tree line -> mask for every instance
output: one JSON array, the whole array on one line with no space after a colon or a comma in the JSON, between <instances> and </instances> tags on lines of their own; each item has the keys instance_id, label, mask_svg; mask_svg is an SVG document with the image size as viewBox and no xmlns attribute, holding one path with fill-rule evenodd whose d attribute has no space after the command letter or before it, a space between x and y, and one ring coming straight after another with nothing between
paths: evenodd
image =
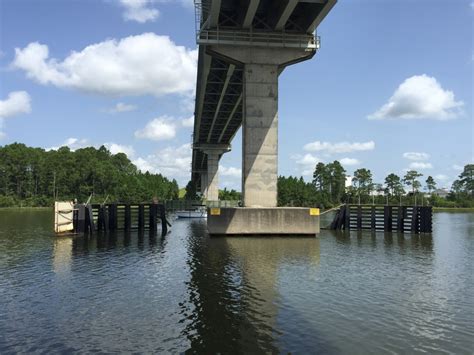
<instances>
[{"instance_id":1,"label":"tree line","mask_svg":"<svg viewBox=\"0 0 474 355\"><path fill-rule=\"evenodd\" d=\"M51 206L54 200L76 200L84 202L92 195L92 202L148 202L156 200L178 199L179 188L176 180L170 180L160 174L142 173L137 168L127 157L124 153L112 154L104 145L99 148L89 147L72 151L67 147L47 151L41 148L34 148L18 143L0 147L0 207L13 206Z\"/></svg>"},{"instance_id":2,"label":"tree line","mask_svg":"<svg viewBox=\"0 0 474 355\"><path fill-rule=\"evenodd\" d=\"M450 192L446 198L442 198L433 193L438 185L432 175L421 181L423 174L413 170L407 171L403 177L393 173L388 174L384 180L384 184L373 182L372 172L366 168L361 168L354 171L351 184L346 188L346 171L337 160L329 164L319 163L315 166L312 182L306 182L303 178L279 176L278 181L278 206L319 206L323 208L332 207L341 203L360 203L397 204L401 202L405 204L428 203L434 206L445 207L474 207L474 164L467 164L458 178L453 184ZM427 195L421 192L422 186L427 191Z\"/></svg>"},{"instance_id":3,"label":"tree line","mask_svg":"<svg viewBox=\"0 0 474 355\"><path fill-rule=\"evenodd\" d=\"M15 143L0 147L0 207L13 206L51 206L54 200L71 200L76 198L80 201L85 201L92 195L92 202L149 202L153 200L164 200L177 199L179 195L179 188L175 179L171 180L160 174L141 173L124 153L112 154L104 145L97 149L93 147L84 148L72 151L67 147L62 147L57 150L50 150L28 147L23 144ZM357 169L353 174L351 186L346 187L346 169L336 160L329 164L319 163L314 168L312 182L307 182L301 177L278 177L278 206L319 206L325 209L342 203L386 203L397 204L403 199L404 204L418 203L427 198L426 202L435 206L448 207L474 207L474 164L467 164L451 188L449 195L445 198L441 198L432 193L438 185L431 175L424 179L422 174L414 170L409 170L403 177L391 172L386 176L383 184L374 183L371 170L364 168ZM224 200L241 200L241 192L224 189L219 192L219 199ZM199 198L191 181L186 188L186 199ZM420 192L423 186L428 193L428 197Z\"/></svg>"}]
</instances>

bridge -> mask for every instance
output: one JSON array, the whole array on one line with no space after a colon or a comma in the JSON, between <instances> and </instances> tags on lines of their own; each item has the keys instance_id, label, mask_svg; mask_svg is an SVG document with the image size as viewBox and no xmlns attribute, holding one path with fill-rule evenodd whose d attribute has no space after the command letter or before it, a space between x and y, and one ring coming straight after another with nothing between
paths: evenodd
<instances>
[{"instance_id":1,"label":"bridge","mask_svg":"<svg viewBox=\"0 0 474 355\"><path fill-rule=\"evenodd\" d=\"M191 180L208 200L218 200L218 165L222 155L231 150L231 142L238 130L242 125L242 201L245 208L273 208L277 206L278 146L278 76L287 66L313 58L321 43L316 33L317 28L338 0L197 0L196 4L196 35L199 48Z\"/></svg>"}]
</instances>

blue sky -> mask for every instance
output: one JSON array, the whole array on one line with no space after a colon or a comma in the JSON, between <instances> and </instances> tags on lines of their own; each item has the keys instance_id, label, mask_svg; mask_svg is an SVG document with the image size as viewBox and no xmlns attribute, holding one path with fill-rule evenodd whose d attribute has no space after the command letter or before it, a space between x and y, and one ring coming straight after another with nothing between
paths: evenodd
<instances>
[{"instance_id":1,"label":"blue sky","mask_svg":"<svg viewBox=\"0 0 474 355\"><path fill-rule=\"evenodd\" d=\"M309 180L316 163L341 160L349 174L361 166L371 169L376 183L392 172L402 175L409 168L434 177L439 186L450 186L462 166L473 161L473 27L474 5L470 0L441 1L437 0L340 0L320 26L321 48L312 60L289 67L279 77L279 174L302 176ZM53 148L67 144L73 149L83 146L106 144L113 152L124 151L142 169L162 173L184 186L189 178L190 150L197 54L195 41L194 8L191 0L172 1L124 0L0 0L0 145L21 141L30 146ZM241 138L239 133L233 141L233 150L222 158L220 169L220 185L240 190Z\"/></svg>"}]
</instances>

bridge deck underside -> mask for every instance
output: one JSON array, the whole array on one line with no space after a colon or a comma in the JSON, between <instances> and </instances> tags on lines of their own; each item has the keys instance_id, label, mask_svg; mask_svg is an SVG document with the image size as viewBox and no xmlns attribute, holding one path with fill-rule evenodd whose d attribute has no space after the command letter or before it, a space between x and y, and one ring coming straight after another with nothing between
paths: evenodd
<instances>
[{"instance_id":1,"label":"bridge deck underside","mask_svg":"<svg viewBox=\"0 0 474 355\"><path fill-rule=\"evenodd\" d=\"M193 140L193 144L229 144L242 124L242 89L243 67L232 65L212 56L209 70L207 80L201 79L206 82L206 86L201 88L204 92L204 96L200 110L199 129L195 132L195 136ZM193 181L199 181L199 175L198 171L205 171L207 168L207 159L204 153L199 150L193 150ZM204 50L201 46L200 53ZM205 54L202 52L200 58Z\"/></svg>"},{"instance_id":2,"label":"bridge deck underside","mask_svg":"<svg viewBox=\"0 0 474 355\"><path fill-rule=\"evenodd\" d=\"M210 35L214 41L219 41L219 36L227 31L240 35L251 37L258 33L265 38L265 34L285 36L302 36L304 42L308 35L312 36L316 28L333 6L337 0L202 0L197 2L197 19L199 51L196 97L195 122L193 137L193 144L229 144L242 124L243 76L243 67L235 63L231 64L220 59L206 54L206 47L201 36L210 43ZM201 151L194 148L192 160L192 179L200 188L201 172L207 171L207 156Z\"/></svg>"}]
</instances>

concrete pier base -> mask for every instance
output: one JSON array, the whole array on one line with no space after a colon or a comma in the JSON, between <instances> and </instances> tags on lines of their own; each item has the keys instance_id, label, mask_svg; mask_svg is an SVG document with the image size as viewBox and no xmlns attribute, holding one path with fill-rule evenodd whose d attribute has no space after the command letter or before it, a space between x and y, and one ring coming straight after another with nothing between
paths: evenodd
<instances>
[{"instance_id":1,"label":"concrete pier base","mask_svg":"<svg viewBox=\"0 0 474 355\"><path fill-rule=\"evenodd\" d=\"M285 207L261 208L241 207L243 208L209 208L207 221L208 229L210 235L230 235L239 236L251 235L274 236L278 235L287 236L316 236L320 231L320 222L319 209L315 208Z\"/></svg>"}]
</instances>

